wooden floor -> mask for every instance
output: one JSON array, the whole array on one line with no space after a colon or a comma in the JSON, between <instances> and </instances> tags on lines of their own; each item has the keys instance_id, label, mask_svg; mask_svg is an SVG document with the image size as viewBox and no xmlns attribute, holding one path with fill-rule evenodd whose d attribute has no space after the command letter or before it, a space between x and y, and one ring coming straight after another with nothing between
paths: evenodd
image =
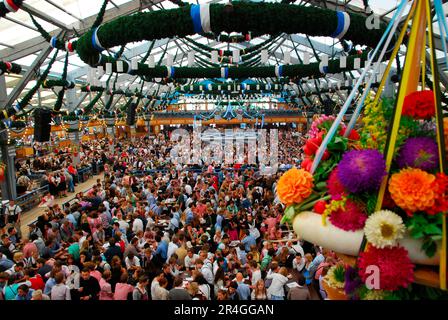
<instances>
[{"instance_id":1,"label":"wooden floor","mask_svg":"<svg viewBox=\"0 0 448 320\"><path fill-rule=\"evenodd\" d=\"M37 219L41 215L42 215L45 210L45 208L36 207L24 213L21 219L21 230L23 237L28 237L29 230L28 225ZM79 184L75 187L75 193L67 193L67 197L55 199L55 204L59 204L61 206L66 202L74 198L76 193L86 191L92 187L96 182L98 178L103 178L103 173L99 174L101 175L96 175L91 178L83 183Z\"/></svg>"}]
</instances>

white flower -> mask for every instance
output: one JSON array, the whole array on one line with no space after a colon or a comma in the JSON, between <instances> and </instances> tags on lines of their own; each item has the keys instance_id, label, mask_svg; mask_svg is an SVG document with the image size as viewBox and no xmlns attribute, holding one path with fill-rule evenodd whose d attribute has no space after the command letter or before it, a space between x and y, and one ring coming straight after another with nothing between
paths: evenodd
<instances>
[{"instance_id":1,"label":"white flower","mask_svg":"<svg viewBox=\"0 0 448 320\"><path fill-rule=\"evenodd\" d=\"M365 224L364 230L367 240L374 246L378 248L383 248L387 246L394 246L397 244L397 240L403 238L406 229L402 219L400 216L393 212L388 210L382 210L376 212L369 216Z\"/></svg>"},{"instance_id":2,"label":"white flower","mask_svg":"<svg viewBox=\"0 0 448 320\"><path fill-rule=\"evenodd\" d=\"M328 270L327 274L324 278L327 283L330 287L342 289L344 289L345 283L345 270L343 266L339 265L334 265Z\"/></svg>"}]
</instances>

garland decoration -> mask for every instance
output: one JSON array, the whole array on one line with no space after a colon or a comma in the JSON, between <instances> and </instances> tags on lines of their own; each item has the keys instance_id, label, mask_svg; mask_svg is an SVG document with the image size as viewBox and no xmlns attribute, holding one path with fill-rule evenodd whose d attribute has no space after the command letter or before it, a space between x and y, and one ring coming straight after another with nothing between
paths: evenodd
<instances>
[{"instance_id":1,"label":"garland decoration","mask_svg":"<svg viewBox=\"0 0 448 320\"><path fill-rule=\"evenodd\" d=\"M345 71L350 71L355 69L355 59L360 59L361 64L368 60L368 51L361 52L363 53L345 57L347 62L345 68L340 68L340 59L333 59L329 61L328 66L324 67L318 62L307 64L300 64L273 66L251 67L247 66L231 67L221 67L217 66L204 68L192 67L180 67L158 66L151 68L146 64L142 63L138 63L138 70L131 70L130 64L122 60L118 60L123 63L123 70L129 74L139 76L146 80L152 78L168 78L172 79L203 78L229 78L234 79L243 78L294 77L302 78L305 77L313 77L317 78L322 77L327 73L337 73ZM101 55L101 65L108 63L112 63L112 72L117 72L117 65L116 60L112 57Z\"/></svg>"},{"instance_id":2,"label":"garland decoration","mask_svg":"<svg viewBox=\"0 0 448 320\"><path fill-rule=\"evenodd\" d=\"M42 37L48 42L49 42L52 48L56 48L60 50L64 50L66 51L73 52L73 46L74 45L69 42L65 43L63 40L59 39L55 36L51 36L37 21L30 13L29 15L34 25L38 30Z\"/></svg>"},{"instance_id":3,"label":"garland decoration","mask_svg":"<svg viewBox=\"0 0 448 320\"><path fill-rule=\"evenodd\" d=\"M20 102L17 103L13 106L3 110L0 114L0 120L8 119L10 117L16 114L26 106L27 106L34 95L47 77L49 73L51 68L57 57L59 50L57 49L54 55L50 61L46 69L39 78L36 83L34 87L29 90L25 95Z\"/></svg>"},{"instance_id":4,"label":"garland decoration","mask_svg":"<svg viewBox=\"0 0 448 320\"><path fill-rule=\"evenodd\" d=\"M276 83L275 84L267 83L254 83L236 82L231 83L215 83L203 84L187 85L176 88L176 92L193 94L200 93L214 93L237 91L242 91L242 93L267 92L280 92L284 90L284 85Z\"/></svg>"},{"instance_id":5,"label":"garland decoration","mask_svg":"<svg viewBox=\"0 0 448 320\"><path fill-rule=\"evenodd\" d=\"M82 114L82 115L86 116L87 115L93 110L93 108L100 99L103 93L104 92L98 92L95 96L89 103L87 106L82 109L81 108Z\"/></svg>"},{"instance_id":6,"label":"garland decoration","mask_svg":"<svg viewBox=\"0 0 448 320\"><path fill-rule=\"evenodd\" d=\"M206 33L202 35L207 38L212 40L216 40L218 42L237 43L246 42L258 37L262 36L264 34L253 34L255 33L249 31L245 34L237 33L239 34L229 34L225 32L222 32L216 36L214 33Z\"/></svg>"},{"instance_id":7,"label":"garland decoration","mask_svg":"<svg viewBox=\"0 0 448 320\"><path fill-rule=\"evenodd\" d=\"M58 92L57 97L57 99L54 106L54 111L59 112L63 104L63 100L65 93L66 88L65 87L61 87L63 88ZM69 52L66 52L65 60L64 65L62 76L62 81L66 81L67 74L68 68L68 62Z\"/></svg>"},{"instance_id":8,"label":"garland decoration","mask_svg":"<svg viewBox=\"0 0 448 320\"><path fill-rule=\"evenodd\" d=\"M13 12L17 12L20 8L22 6L23 0L0 0L0 17L5 17L7 13Z\"/></svg>"},{"instance_id":9,"label":"garland decoration","mask_svg":"<svg viewBox=\"0 0 448 320\"><path fill-rule=\"evenodd\" d=\"M276 40L277 40L277 36L273 36L259 44L249 47L250 48L240 50L241 57L243 61L248 59L248 58L252 57L256 54L262 49L270 44ZM218 50L208 46L204 44L202 44L194 40L189 37L185 37L185 41L186 40L194 45L199 48L208 52L217 51L218 51L219 56L223 57L223 56L227 57L232 56L233 52L232 50ZM253 53L252 56L248 54Z\"/></svg>"},{"instance_id":10,"label":"garland decoration","mask_svg":"<svg viewBox=\"0 0 448 320\"><path fill-rule=\"evenodd\" d=\"M145 64L138 64L138 69L127 72L133 75L144 76L158 78L225 78L237 79L242 78L295 77L303 78L304 77L321 77L328 73L338 73L355 69L355 59L359 58L362 63L366 61L368 57L368 52L366 51L359 55L347 56L347 63L346 68L341 68L339 59L330 60L327 67L322 67L319 62L307 64L284 65L276 66L248 67L243 66L237 67L216 67L208 68L186 67L178 67L158 66L151 68Z\"/></svg>"},{"instance_id":11,"label":"garland decoration","mask_svg":"<svg viewBox=\"0 0 448 320\"><path fill-rule=\"evenodd\" d=\"M1 75L7 72L8 73L20 74L21 70L21 66L15 63L5 61L0 61L0 75Z\"/></svg>"},{"instance_id":12,"label":"garland decoration","mask_svg":"<svg viewBox=\"0 0 448 320\"><path fill-rule=\"evenodd\" d=\"M239 2L233 4L233 10L226 10L223 4L192 5L168 10L141 12L134 15L118 18L87 32L77 40L76 50L81 60L92 66L96 66L104 60L104 55L100 54L103 48L106 49L136 41L160 39L162 38L183 37L197 33L232 31L246 32L250 29L253 33L274 35L283 32L290 34L303 33L312 36L332 36L340 39L343 37L354 42L375 47L385 30L385 25L381 24L379 29L368 30L365 24L365 18L357 14L337 12L331 10L304 6L274 3L261 3Z\"/></svg>"},{"instance_id":13,"label":"garland decoration","mask_svg":"<svg viewBox=\"0 0 448 320\"><path fill-rule=\"evenodd\" d=\"M208 65L214 66L218 66L221 64L231 64L233 63L238 64L238 62L233 60L233 55L232 51L228 50L217 50L202 44L198 43L191 39L190 40L187 36L186 41L180 38L180 41L187 45L195 51L201 53L210 59L212 57L211 52L213 51L217 51L220 58L220 64L216 64L201 58L200 56L195 58L203 62ZM264 46L258 47L260 45L266 45L263 49L267 49L272 46L277 38L272 38L261 44L245 49L239 51L244 54L239 57L243 63L239 65L245 66L249 66L255 62L258 63L262 59L257 55L261 50ZM191 42L195 46L188 45L187 41ZM194 47L197 45L199 45L198 47Z\"/></svg>"},{"instance_id":14,"label":"garland decoration","mask_svg":"<svg viewBox=\"0 0 448 320\"><path fill-rule=\"evenodd\" d=\"M45 80L42 84L42 88L49 89L56 87L62 87L66 89L73 89L75 86L75 82L71 81L64 79L66 80L60 79L56 79L58 80Z\"/></svg>"},{"instance_id":15,"label":"garland decoration","mask_svg":"<svg viewBox=\"0 0 448 320\"><path fill-rule=\"evenodd\" d=\"M100 10L91 28L92 30L100 26L103 20L105 13L107 5L109 1L110 0L104 0L104 1Z\"/></svg>"},{"instance_id":16,"label":"garland decoration","mask_svg":"<svg viewBox=\"0 0 448 320\"><path fill-rule=\"evenodd\" d=\"M152 96L150 95L145 95L138 91L134 92L127 90L118 89L114 90L109 90L109 91L105 88L97 86L93 86L87 85L81 87L81 92L95 92L99 93L107 91L107 94L112 96L115 95L123 95L127 97L148 98L149 100Z\"/></svg>"}]
</instances>

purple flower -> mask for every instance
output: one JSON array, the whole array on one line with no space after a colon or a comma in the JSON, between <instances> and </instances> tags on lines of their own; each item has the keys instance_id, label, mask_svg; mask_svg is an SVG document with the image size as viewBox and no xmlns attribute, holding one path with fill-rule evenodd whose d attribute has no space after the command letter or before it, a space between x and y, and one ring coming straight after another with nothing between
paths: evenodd
<instances>
[{"instance_id":1,"label":"purple flower","mask_svg":"<svg viewBox=\"0 0 448 320\"><path fill-rule=\"evenodd\" d=\"M350 266L349 265L346 269L345 274L345 283L344 290L347 295L350 295L354 293L356 289L360 287L363 283L360 277L359 278L358 270Z\"/></svg>"},{"instance_id":2,"label":"purple flower","mask_svg":"<svg viewBox=\"0 0 448 320\"><path fill-rule=\"evenodd\" d=\"M338 166L338 177L342 185L351 193L358 193L378 190L380 186L383 177L386 173L385 169L386 167L384 159L381 153L376 150L368 149L363 150L352 150L345 153L344 154Z\"/></svg>"},{"instance_id":3,"label":"purple flower","mask_svg":"<svg viewBox=\"0 0 448 320\"><path fill-rule=\"evenodd\" d=\"M421 169L425 171L429 171L433 170L437 168L439 163L438 154L438 147L436 142L433 138L427 137L416 137L412 138L408 138L402 146L399 152L397 159L397 163L400 169L408 167L417 168Z\"/></svg>"}]
</instances>

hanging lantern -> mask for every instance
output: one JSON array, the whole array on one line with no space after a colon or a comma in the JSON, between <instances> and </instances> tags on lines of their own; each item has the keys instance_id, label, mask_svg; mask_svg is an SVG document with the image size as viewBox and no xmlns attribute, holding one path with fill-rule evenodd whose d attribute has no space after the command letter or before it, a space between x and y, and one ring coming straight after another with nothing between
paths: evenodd
<instances>
[{"instance_id":1,"label":"hanging lantern","mask_svg":"<svg viewBox=\"0 0 448 320\"><path fill-rule=\"evenodd\" d=\"M143 118L139 118L136 123L136 126L139 127L143 127L145 126L145 122Z\"/></svg>"}]
</instances>

